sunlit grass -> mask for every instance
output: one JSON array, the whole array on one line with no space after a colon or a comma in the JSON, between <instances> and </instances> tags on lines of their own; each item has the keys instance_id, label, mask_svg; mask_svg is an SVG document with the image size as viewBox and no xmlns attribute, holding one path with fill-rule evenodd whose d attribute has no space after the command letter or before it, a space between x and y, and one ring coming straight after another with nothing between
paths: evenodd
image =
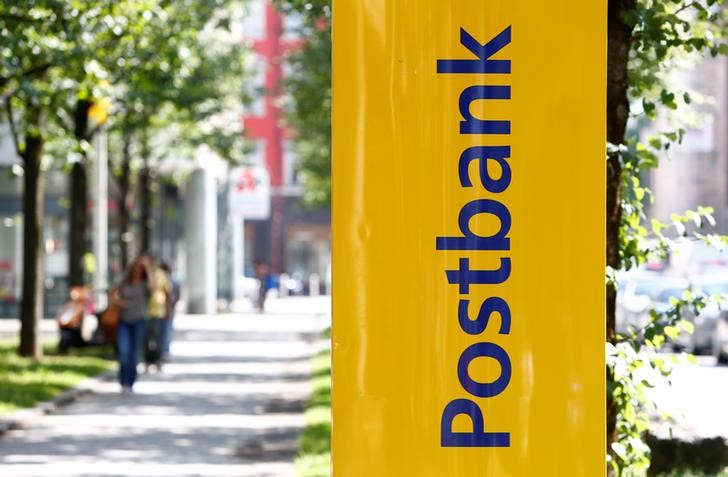
<instances>
[{"instance_id":1,"label":"sunlit grass","mask_svg":"<svg viewBox=\"0 0 728 477\"><path fill-rule=\"evenodd\" d=\"M312 381L313 391L305 415L307 424L299 440L299 455L296 460L296 470L299 477L330 477L331 449L331 350L325 350L316 355L312 361Z\"/></svg>"},{"instance_id":2,"label":"sunlit grass","mask_svg":"<svg viewBox=\"0 0 728 477\"><path fill-rule=\"evenodd\" d=\"M44 344L44 357L39 360L19 357L17 353L17 342L3 341L0 344L0 416L24 408L32 407L39 402L49 399L76 386L85 379L102 373L113 368L114 364L109 354L100 348L87 348L74 350L67 356L56 355L54 343Z\"/></svg>"}]
</instances>

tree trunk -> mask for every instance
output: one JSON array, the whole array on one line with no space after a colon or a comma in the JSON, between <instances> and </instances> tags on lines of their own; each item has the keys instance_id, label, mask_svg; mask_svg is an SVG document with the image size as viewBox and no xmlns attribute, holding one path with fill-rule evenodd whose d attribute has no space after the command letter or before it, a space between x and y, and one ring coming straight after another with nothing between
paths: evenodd
<instances>
[{"instance_id":1,"label":"tree trunk","mask_svg":"<svg viewBox=\"0 0 728 477\"><path fill-rule=\"evenodd\" d=\"M119 187L120 195L118 204L119 210L119 242L121 257L122 270L126 270L130 262L129 251L130 234L129 232L131 220L131 216L129 206L129 195L131 187L131 164L130 139L128 136L124 138L122 161L120 169Z\"/></svg>"},{"instance_id":2,"label":"tree trunk","mask_svg":"<svg viewBox=\"0 0 728 477\"><path fill-rule=\"evenodd\" d=\"M150 254L152 242L152 231L153 225L151 215L153 203L152 202L151 179L146 151L143 151L144 155L144 165L140 173L139 179L140 197L140 216L141 238L141 252Z\"/></svg>"},{"instance_id":3,"label":"tree trunk","mask_svg":"<svg viewBox=\"0 0 728 477\"><path fill-rule=\"evenodd\" d=\"M42 235L44 188L44 179L41 167L43 140L40 135L28 134L25 140L25 148L23 152L24 168L23 221L24 232L23 261L23 286L21 306L21 324L19 352L21 356L40 358L42 354L42 349L39 337L39 322L43 315L43 286L44 282L42 264ZM33 114L36 123L40 123L40 112L36 110Z\"/></svg>"},{"instance_id":4,"label":"tree trunk","mask_svg":"<svg viewBox=\"0 0 728 477\"><path fill-rule=\"evenodd\" d=\"M139 177L140 213L141 253L151 253L152 239L152 229L153 225L151 216L152 208L151 174L149 164L149 157L150 155L148 134L146 130L142 130L140 138L140 146L143 163L142 169Z\"/></svg>"},{"instance_id":5,"label":"tree trunk","mask_svg":"<svg viewBox=\"0 0 728 477\"><path fill-rule=\"evenodd\" d=\"M84 286L84 257L87 251L86 232L88 225L88 186L84 154L82 160L73 164L71 172L70 194L69 229L69 286ZM88 111L92 104L89 100L78 100L74 114L74 135L79 142L88 139Z\"/></svg>"},{"instance_id":6,"label":"tree trunk","mask_svg":"<svg viewBox=\"0 0 728 477\"><path fill-rule=\"evenodd\" d=\"M87 203L87 193L88 189L85 165L81 162L77 162L73 164L71 172L69 224L69 286L82 286L85 284L84 275L84 256L87 250L86 243L86 232L88 224Z\"/></svg>"},{"instance_id":7,"label":"tree trunk","mask_svg":"<svg viewBox=\"0 0 728 477\"><path fill-rule=\"evenodd\" d=\"M628 82L627 71L630 45L632 37L632 28L624 23L623 16L625 12L635 7L635 0L609 0L608 9L607 90L607 141L613 145L623 144L629 112L629 103L627 95ZM620 157L615 153L609 157L607 162L606 207L607 242L606 257L607 265L616 270L620 268L620 259L619 255L620 241L619 235L622 212L620 199L621 195L622 169ZM612 285L608 285L606 291L606 332L607 340L613 343L616 338L616 288ZM612 397L608 393L607 408L607 447L609 451L616 437L616 417L617 411ZM608 382L612 380L612 376L607 375Z\"/></svg>"}]
</instances>

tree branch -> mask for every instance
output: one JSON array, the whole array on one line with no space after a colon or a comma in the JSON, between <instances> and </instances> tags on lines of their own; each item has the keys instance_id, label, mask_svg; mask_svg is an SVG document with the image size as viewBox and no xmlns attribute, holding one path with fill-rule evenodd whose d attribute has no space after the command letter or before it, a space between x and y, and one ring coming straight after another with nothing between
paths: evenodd
<instances>
[{"instance_id":1,"label":"tree branch","mask_svg":"<svg viewBox=\"0 0 728 477\"><path fill-rule=\"evenodd\" d=\"M5 107L8 118L8 122L10 126L11 134L15 148L17 154L22 157L22 154L20 150L19 139L17 133L17 129L14 117L13 109L11 104L12 96L5 97Z\"/></svg>"},{"instance_id":2,"label":"tree branch","mask_svg":"<svg viewBox=\"0 0 728 477\"><path fill-rule=\"evenodd\" d=\"M674 16L675 14L676 16L683 11L696 5L698 3L694 1L691 2L684 5L674 12Z\"/></svg>"},{"instance_id":3,"label":"tree branch","mask_svg":"<svg viewBox=\"0 0 728 477\"><path fill-rule=\"evenodd\" d=\"M15 75L6 77L0 77L0 88L2 88L10 82L11 80L28 76L32 77L39 76L43 75L46 71L54 65L51 63L46 63L32 67L25 71Z\"/></svg>"},{"instance_id":4,"label":"tree branch","mask_svg":"<svg viewBox=\"0 0 728 477\"><path fill-rule=\"evenodd\" d=\"M30 17L14 14L4 13L0 13L0 20L14 21L20 23L41 23L44 21L41 19L35 19Z\"/></svg>"}]
</instances>

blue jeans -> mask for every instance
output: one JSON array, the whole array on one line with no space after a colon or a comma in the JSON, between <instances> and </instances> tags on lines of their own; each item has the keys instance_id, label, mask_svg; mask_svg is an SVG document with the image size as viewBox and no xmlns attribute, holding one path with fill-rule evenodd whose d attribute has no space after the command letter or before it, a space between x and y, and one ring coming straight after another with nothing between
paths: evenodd
<instances>
[{"instance_id":1,"label":"blue jeans","mask_svg":"<svg viewBox=\"0 0 728 477\"><path fill-rule=\"evenodd\" d=\"M174 312L165 320L165 330L163 344L163 354L165 358L168 358L170 353L170 346L172 338L173 332L173 328Z\"/></svg>"},{"instance_id":2,"label":"blue jeans","mask_svg":"<svg viewBox=\"0 0 728 477\"><path fill-rule=\"evenodd\" d=\"M134 323L127 323L119 320L117 337L118 357L120 366L119 371L119 380L121 385L131 387L133 386L137 376L137 366L145 336L145 320L140 320Z\"/></svg>"}]
</instances>

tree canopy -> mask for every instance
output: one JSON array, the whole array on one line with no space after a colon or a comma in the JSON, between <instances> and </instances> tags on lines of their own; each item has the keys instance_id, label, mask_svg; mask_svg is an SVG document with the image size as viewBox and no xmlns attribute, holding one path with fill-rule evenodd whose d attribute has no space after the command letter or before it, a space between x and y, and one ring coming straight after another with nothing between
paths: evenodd
<instances>
[{"instance_id":1,"label":"tree canopy","mask_svg":"<svg viewBox=\"0 0 728 477\"><path fill-rule=\"evenodd\" d=\"M0 46L0 93L3 99L3 120L8 122L18 155L23 159L24 179L24 243L21 354L39 356L41 351L37 337L37 323L42 313L42 272L43 172L53 161L74 163L73 171L82 177L81 164L90 148L89 139L104 121L115 132L139 145L133 152L143 157L147 179L150 175L152 152L159 156L176 152L179 157L190 157L189 150L206 141L229 160L240 160L242 153L239 108L242 98L242 49L236 38L228 34L241 4L232 0L103 0L92 2L77 0L11 0L0 5L0 30L3 40ZM85 193L78 195L82 213ZM85 181L80 181L73 188L85 188Z\"/></svg>"}]
</instances>

